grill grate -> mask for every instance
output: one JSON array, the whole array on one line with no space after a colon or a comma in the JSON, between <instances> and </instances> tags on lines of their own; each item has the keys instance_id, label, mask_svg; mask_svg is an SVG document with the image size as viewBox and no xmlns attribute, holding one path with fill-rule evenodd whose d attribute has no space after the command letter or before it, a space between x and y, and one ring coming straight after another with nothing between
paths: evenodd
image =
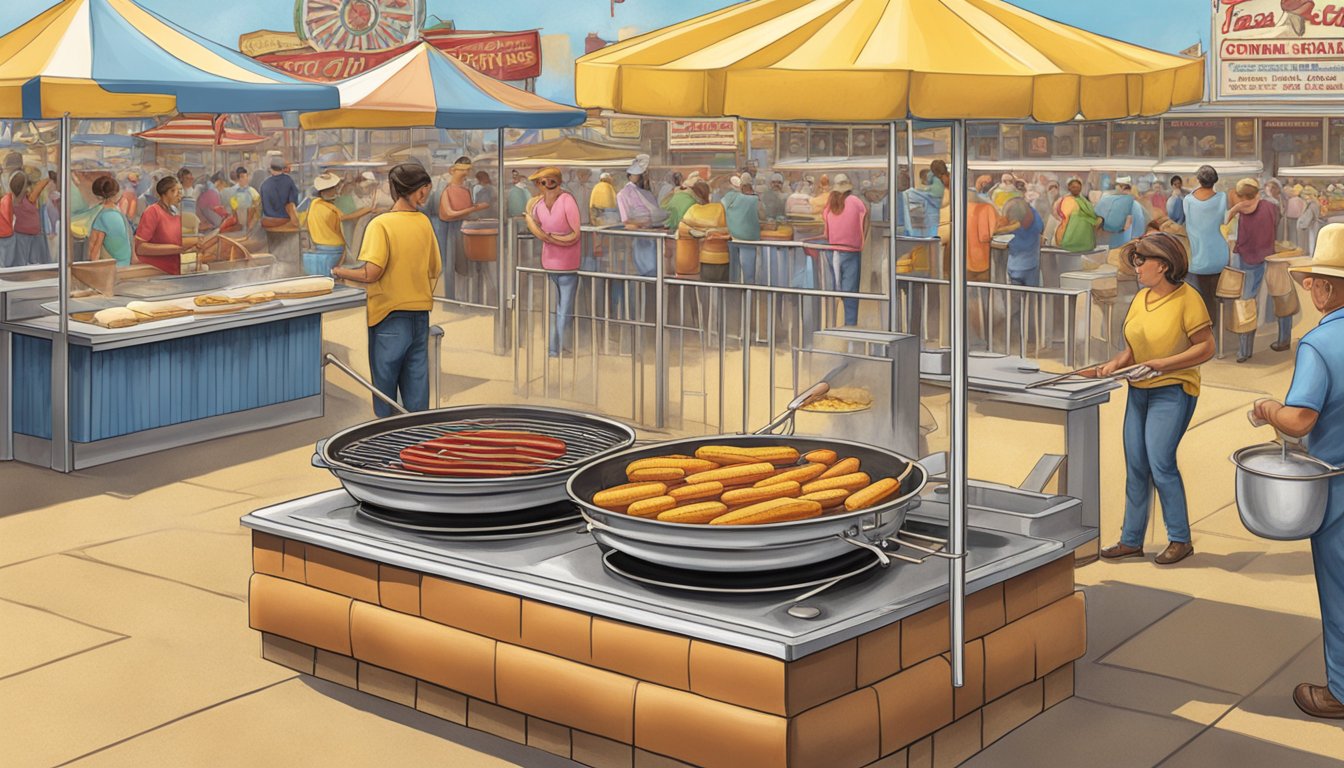
<instances>
[{"instance_id":1,"label":"grill grate","mask_svg":"<svg viewBox=\"0 0 1344 768\"><path fill-rule=\"evenodd\" d=\"M340 460L355 467L396 473L421 479L427 475L402 467L399 456L401 449L430 440L464 431L491 430L523 431L561 439L566 443L566 453L560 458L540 464L539 472L573 468L593 457L627 440L628 436L599 424L583 425L567 425L552 421L519 417L501 417L454 420L386 431L351 443L335 452Z\"/></svg>"}]
</instances>

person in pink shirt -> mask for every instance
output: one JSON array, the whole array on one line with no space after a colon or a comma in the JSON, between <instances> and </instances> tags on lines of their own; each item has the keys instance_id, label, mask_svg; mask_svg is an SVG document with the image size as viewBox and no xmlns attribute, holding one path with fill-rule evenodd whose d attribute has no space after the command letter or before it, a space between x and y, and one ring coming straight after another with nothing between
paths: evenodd
<instances>
[{"instance_id":1,"label":"person in pink shirt","mask_svg":"<svg viewBox=\"0 0 1344 768\"><path fill-rule=\"evenodd\" d=\"M42 178L35 183L23 172L14 175L10 181L10 191L12 195L13 235L13 250L11 258L15 266L50 263L48 242L42 231L41 216L37 200L50 183L50 179Z\"/></svg>"},{"instance_id":2,"label":"person in pink shirt","mask_svg":"<svg viewBox=\"0 0 1344 768\"><path fill-rule=\"evenodd\" d=\"M822 215L825 226L825 239L833 253L832 262L837 287L839 291L857 293L860 286L860 264L863 247L867 233L868 213L866 205L853 194L853 184L844 173L835 176L830 194ZM858 322L859 299L846 298L842 300L844 310L844 321L846 326L855 326Z\"/></svg>"},{"instance_id":3,"label":"person in pink shirt","mask_svg":"<svg viewBox=\"0 0 1344 768\"><path fill-rule=\"evenodd\" d=\"M581 245L580 215L577 202L573 196L561 188L562 174L558 168L546 167L529 177L543 192L528 203L525 215L529 229L542 243L542 267L553 274L548 275L558 291L555 317L550 334L548 353L550 357L558 357L563 346L562 342L572 314L582 250Z\"/></svg>"}]
</instances>

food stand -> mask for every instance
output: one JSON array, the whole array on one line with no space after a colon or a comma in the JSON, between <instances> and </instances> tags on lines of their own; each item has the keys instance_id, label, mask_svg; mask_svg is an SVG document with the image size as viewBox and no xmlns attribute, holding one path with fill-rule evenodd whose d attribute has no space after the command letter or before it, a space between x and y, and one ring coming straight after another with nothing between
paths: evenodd
<instances>
[{"instance_id":1,"label":"food stand","mask_svg":"<svg viewBox=\"0 0 1344 768\"><path fill-rule=\"evenodd\" d=\"M178 113L269 112L285 109L322 109L338 105L337 93L332 87L298 81L187 31L138 6L101 0L65 0L0 38L6 49L29 49L51 53L26 60L31 70L11 67L0 87L0 116L38 120L61 120L61 179L70 180L72 115L94 118L143 117ZM21 364L35 367L20 373L10 367L3 373L13 381L23 380L25 393L36 382L48 382L50 452L43 464L67 473L75 468L73 415L84 403L72 398L69 231L60 236L56 278L56 315L39 353L25 345ZM0 348L18 365L11 327L0 331ZM62 195L61 221L70 222L69 195ZM106 51L136 50L135 59L106 55ZM56 51L88 51L84 57L55 56Z\"/></svg>"}]
</instances>

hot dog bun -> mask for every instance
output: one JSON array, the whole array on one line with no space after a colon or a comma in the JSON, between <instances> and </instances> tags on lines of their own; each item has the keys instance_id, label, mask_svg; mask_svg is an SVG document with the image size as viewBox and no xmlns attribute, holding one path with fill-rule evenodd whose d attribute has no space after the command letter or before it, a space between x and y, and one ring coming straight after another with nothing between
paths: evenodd
<instances>
[{"instance_id":1,"label":"hot dog bun","mask_svg":"<svg viewBox=\"0 0 1344 768\"><path fill-rule=\"evenodd\" d=\"M844 489L852 493L870 484L872 479L865 472L857 472L835 477L819 479L803 486L802 490L803 494L809 494L821 491L836 489Z\"/></svg>"},{"instance_id":2,"label":"hot dog bun","mask_svg":"<svg viewBox=\"0 0 1344 768\"><path fill-rule=\"evenodd\" d=\"M730 507L736 507L740 505L749 505L784 497L794 497L800 494L801 487L798 482L790 480L764 486L744 488L728 491L722 494L721 501Z\"/></svg>"},{"instance_id":3,"label":"hot dog bun","mask_svg":"<svg viewBox=\"0 0 1344 768\"><path fill-rule=\"evenodd\" d=\"M861 467L859 459L850 457L838 461L831 465L825 472L821 474L819 479L827 479L833 477L854 473L859 471Z\"/></svg>"},{"instance_id":4,"label":"hot dog bun","mask_svg":"<svg viewBox=\"0 0 1344 768\"><path fill-rule=\"evenodd\" d=\"M639 500L666 495L668 486L660 482L645 482L643 483L629 483L602 490L594 495L592 503L596 506L613 511L625 511L628 506Z\"/></svg>"},{"instance_id":5,"label":"hot dog bun","mask_svg":"<svg viewBox=\"0 0 1344 768\"><path fill-rule=\"evenodd\" d=\"M694 484L713 481L721 483L725 486L730 486L750 484L773 475L775 470L772 464L764 462L747 464L735 464L717 469L688 475L685 479L688 484Z\"/></svg>"},{"instance_id":6,"label":"hot dog bun","mask_svg":"<svg viewBox=\"0 0 1344 768\"><path fill-rule=\"evenodd\" d=\"M678 507L658 514L657 519L664 522L683 523L707 523L727 513L727 508L723 503L715 501L708 501Z\"/></svg>"},{"instance_id":7,"label":"hot dog bun","mask_svg":"<svg viewBox=\"0 0 1344 768\"><path fill-rule=\"evenodd\" d=\"M817 502L791 498L781 498L750 505L723 515L710 521L710 525L747 525L783 522L806 519L821 515L823 507Z\"/></svg>"},{"instance_id":8,"label":"hot dog bun","mask_svg":"<svg viewBox=\"0 0 1344 768\"><path fill-rule=\"evenodd\" d=\"M900 483L896 478L887 477L879 480L855 492L844 501L845 508L849 511L855 511L876 505L896 494L900 487Z\"/></svg>"}]
</instances>

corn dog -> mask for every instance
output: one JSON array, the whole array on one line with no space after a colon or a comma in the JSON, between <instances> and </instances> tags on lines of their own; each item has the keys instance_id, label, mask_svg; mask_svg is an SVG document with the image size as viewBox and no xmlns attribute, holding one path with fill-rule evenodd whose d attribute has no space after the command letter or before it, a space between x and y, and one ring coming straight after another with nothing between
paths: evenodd
<instances>
[{"instance_id":1,"label":"corn dog","mask_svg":"<svg viewBox=\"0 0 1344 768\"><path fill-rule=\"evenodd\" d=\"M831 465L825 472L820 475L819 479L825 479L853 473L860 471L860 461L856 458L850 457L841 460Z\"/></svg>"},{"instance_id":2,"label":"corn dog","mask_svg":"<svg viewBox=\"0 0 1344 768\"><path fill-rule=\"evenodd\" d=\"M710 521L710 525L745 525L793 521L819 516L822 511L821 505L814 501L805 501L793 498L780 498L747 506L727 513Z\"/></svg>"},{"instance_id":3,"label":"corn dog","mask_svg":"<svg viewBox=\"0 0 1344 768\"><path fill-rule=\"evenodd\" d=\"M595 494L592 501L593 505L612 511L624 512L629 505L640 500L665 495L668 487L662 482L645 482L643 483L629 483L602 490Z\"/></svg>"},{"instance_id":4,"label":"corn dog","mask_svg":"<svg viewBox=\"0 0 1344 768\"><path fill-rule=\"evenodd\" d=\"M741 488L723 493L720 500L730 507L753 504L783 497L795 497L799 495L801 487L797 481L787 480L782 482L760 487Z\"/></svg>"},{"instance_id":5,"label":"corn dog","mask_svg":"<svg viewBox=\"0 0 1344 768\"><path fill-rule=\"evenodd\" d=\"M822 505L823 509L832 509L841 506L850 495L849 491L843 488L837 488L828 490L818 491L800 496L802 500L816 501Z\"/></svg>"},{"instance_id":6,"label":"corn dog","mask_svg":"<svg viewBox=\"0 0 1344 768\"><path fill-rule=\"evenodd\" d=\"M796 463L799 457L798 450L788 446L761 446L757 447L735 446L704 446L696 451L696 457L723 464L731 464L769 462L779 465L787 465Z\"/></svg>"},{"instance_id":7,"label":"corn dog","mask_svg":"<svg viewBox=\"0 0 1344 768\"><path fill-rule=\"evenodd\" d=\"M854 511L876 505L894 495L900 489L900 481L890 476L879 480L855 492L846 499L844 503L846 510Z\"/></svg>"},{"instance_id":8,"label":"corn dog","mask_svg":"<svg viewBox=\"0 0 1344 768\"><path fill-rule=\"evenodd\" d=\"M686 474L684 469L673 467L645 467L634 469L627 468L627 478L632 482L644 482L657 481L666 482L682 480Z\"/></svg>"},{"instance_id":9,"label":"corn dog","mask_svg":"<svg viewBox=\"0 0 1344 768\"><path fill-rule=\"evenodd\" d=\"M756 488L788 481L794 481L800 484L819 478L827 468L824 464L809 463L797 468L784 470L772 476L754 483Z\"/></svg>"},{"instance_id":10,"label":"corn dog","mask_svg":"<svg viewBox=\"0 0 1344 768\"><path fill-rule=\"evenodd\" d=\"M687 483L694 484L713 481L719 482L726 486L750 484L773 475L775 469L772 464L765 462L746 464L735 464L717 469L688 475L685 479Z\"/></svg>"},{"instance_id":11,"label":"corn dog","mask_svg":"<svg viewBox=\"0 0 1344 768\"><path fill-rule=\"evenodd\" d=\"M863 472L857 472L849 474L827 478L822 478L802 486L802 494L809 494L821 491L837 489L844 489L852 493L870 484L871 480L868 474Z\"/></svg>"},{"instance_id":12,"label":"corn dog","mask_svg":"<svg viewBox=\"0 0 1344 768\"><path fill-rule=\"evenodd\" d=\"M664 456L637 460L628 464L626 468L627 474L637 470L649 468L675 468L680 469L687 474L715 469L719 466L714 462L690 457L670 456Z\"/></svg>"},{"instance_id":13,"label":"corn dog","mask_svg":"<svg viewBox=\"0 0 1344 768\"><path fill-rule=\"evenodd\" d=\"M724 504L716 501L708 501L677 507L658 514L657 519L664 522L681 523L707 523L725 514L728 510Z\"/></svg>"},{"instance_id":14,"label":"corn dog","mask_svg":"<svg viewBox=\"0 0 1344 768\"><path fill-rule=\"evenodd\" d=\"M838 459L838 455L835 451L827 449L817 449L804 454L803 458L808 462L817 463L828 465L835 463Z\"/></svg>"},{"instance_id":15,"label":"corn dog","mask_svg":"<svg viewBox=\"0 0 1344 768\"><path fill-rule=\"evenodd\" d=\"M718 499L724 491L724 485L719 482L713 481L695 484L689 484L668 490L667 494L676 500L680 504Z\"/></svg>"},{"instance_id":16,"label":"corn dog","mask_svg":"<svg viewBox=\"0 0 1344 768\"><path fill-rule=\"evenodd\" d=\"M629 515L640 517L653 517L675 507L677 503L675 499L666 495L662 495L637 501L629 505L626 511Z\"/></svg>"}]
</instances>

